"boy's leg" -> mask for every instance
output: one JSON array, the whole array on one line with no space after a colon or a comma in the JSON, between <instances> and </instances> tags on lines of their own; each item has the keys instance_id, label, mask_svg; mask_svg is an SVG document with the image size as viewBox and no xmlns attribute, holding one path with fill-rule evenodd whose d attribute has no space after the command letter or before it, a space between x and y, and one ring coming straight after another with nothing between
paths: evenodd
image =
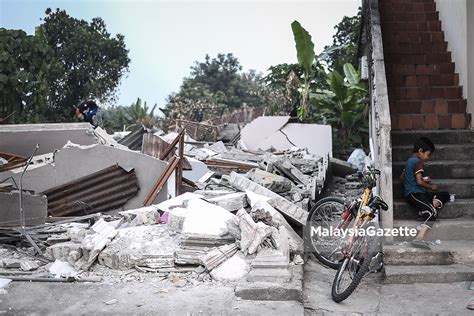
<instances>
[{"instance_id":1,"label":"boy's leg","mask_svg":"<svg viewBox=\"0 0 474 316\"><path fill-rule=\"evenodd\" d=\"M406 197L407 201L417 209L420 216L423 218L424 222L420 225L420 229L413 243L415 246L427 249L430 249L429 245L424 241L425 235L428 230L431 229L434 223L437 216L437 212L436 208L432 205L433 197L428 193L413 193Z\"/></svg>"},{"instance_id":2,"label":"boy's leg","mask_svg":"<svg viewBox=\"0 0 474 316\"><path fill-rule=\"evenodd\" d=\"M438 209L444 206L450 199L450 195L448 192L444 192L443 191L439 192L433 192L433 206L434 206Z\"/></svg>"}]
</instances>

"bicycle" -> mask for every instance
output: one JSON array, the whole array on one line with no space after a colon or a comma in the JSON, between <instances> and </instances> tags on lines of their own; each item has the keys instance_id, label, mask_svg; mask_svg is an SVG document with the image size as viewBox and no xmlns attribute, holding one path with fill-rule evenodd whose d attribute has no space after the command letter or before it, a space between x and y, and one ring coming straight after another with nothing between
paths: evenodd
<instances>
[{"instance_id":1,"label":"bicycle","mask_svg":"<svg viewBox=\"0 0 474 316\"><path fill-rule=\"evenodd\" d=\"M333 230L342 230L346 229L352 220L356 218L358 209L360 205L360 200L355 200L350 203L346 203L345 199L334 197L327 197L318 201L312 208L309 213L304 235L305 235L306 244L310 250L320 262L329 267L338 270L339 263L343 256L341 249L341 245L343 241L342 237L333 235L323 236L315 233L318 229ZM363 173L359 173L354 176L361 179Z\"/></svg>"},{"instance_id":2,"label":"bicycle","mask_svg":"<svg viewBox=\"0 0 474 316\"><path fill-rule=\"evenodd\" d=\"M349 235L349 239L341 244L341 251L343 256L335 276L332 286L332 297L335 302L341 302L351 295L358 285L363 277L377 262L384 254L377 249L378 245L375 241L375 236L370 236L366 233L369 227L373 225L372 220L380 210L388 211L388 205L384 202L382 198L373 194L373 189L376 185L376 176L380 175L380 171L370 167L366 172L362 173L362 179L365 189L361 199L356 199L357 212L352 227L352 234ZM349 214L343 223L342 227L348 227L348 220L354 213L348 209L346 214ZM380 269L382 266L382 261L380 261Z\"/></svg>"}]
</instances>

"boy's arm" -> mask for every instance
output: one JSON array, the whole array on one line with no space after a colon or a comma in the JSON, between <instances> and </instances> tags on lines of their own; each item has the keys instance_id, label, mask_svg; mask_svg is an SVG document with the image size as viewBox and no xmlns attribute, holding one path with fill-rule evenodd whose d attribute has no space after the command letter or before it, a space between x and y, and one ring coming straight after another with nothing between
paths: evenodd
<instances>
[{"instance_id":1,"label":"boy's arm","mask_svg":"<svg viewBox=\"0 0 474 316\"><path fill-rule=\"evenodd\" d=\"M400 176L400 180L403 182L404 182L405 174L405 170L403 170Z\"/></svg>"},{"instance_id":2,"label":"boy's arm","mask_svg":"<svg viewBox=\"0 0 474 316\"><path fill-rule=\"evenodd\" d=\"M421 186L421 187L435 191L437 190L437 186L435 184L431 184L424 181L423 178L423 174L424 173L420 172L416 174L416 179L417 185Z\"/></svg>"}]
</instances>

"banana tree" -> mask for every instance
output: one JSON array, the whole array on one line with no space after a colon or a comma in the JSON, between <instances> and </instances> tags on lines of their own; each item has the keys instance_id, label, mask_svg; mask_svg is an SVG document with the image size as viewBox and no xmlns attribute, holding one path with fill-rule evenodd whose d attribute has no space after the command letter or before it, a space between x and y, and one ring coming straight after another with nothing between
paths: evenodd
<instances>
[{"instance_id":1,"label":"banana tree","mask_svg":"<svg viewBox=\"0 0 474 316\"><path fill-rule=\"evenodd\" d=\"M311 36L301 25L298 21L294 21L291 25L296 45L298 63L302 66L304 74L304 81L302 86L300 89L301 97L301 101L298 110L297 115L300 120L304 120L306 116L309 105L310 83L309 79L311 75L312 66L315 60L314 45L312 41Z\"/></svg>"},{"instance_id":2,"label":"banana tree","mask_svg":"<svg viewBox=\"0 0 474 316\"><path fill-rule=\"evenodd\" d=\"M343 65L344 77L336 69L327 75L327 81L329 88L310 95L312 104L316 107L314 112L317 120L332 126L335 133L335 147L341 149L349 149L354 146L364 146L368 137L368 105L366 101L367 91L367 86L360 80L360 69L358 72L350 63Z\"/></svg>"}]
</instances>

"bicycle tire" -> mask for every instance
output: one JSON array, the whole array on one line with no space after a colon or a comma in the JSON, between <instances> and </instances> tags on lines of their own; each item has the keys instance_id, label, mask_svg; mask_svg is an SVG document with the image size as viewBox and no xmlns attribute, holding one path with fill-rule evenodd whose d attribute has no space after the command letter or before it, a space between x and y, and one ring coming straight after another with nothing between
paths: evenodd
<instances>
[{"instance_id":1,"label":"bicycle tire","mask_svg":"<svg viewBox=\"0 0 474 316\"><path fill-rule=\"evenodd\" d=\"M337 288L338 281L347 266L343 263L350 260L347 256L340 265L333 281L331 294L334 301L338 303L343 301L349 297L357 287L364 276L368 273L372 259L375 255L375 245L373 240L367 238L367 236L362 240L367 248L367 254L355 275L354 276L350 284L342 293L338 293Z\"/></svg>"},{"instance_id":2,"label":"bicycle tire","mask_svg":"<svg viewBox=\"0 0 474 316\"><path fill-rule=\"evenodd\" d=\"M305 231L304 233L306 241L305 244L309 246L309 249L321 263L333 269L338 269L339 265L339 262L336 262L327 258L314 246L312 237L311 233L312 223L312 219L314 215L318 213L321 208L321 206L327 203L339 203L344 208L345 202L343 199L334 197L328 197L320 200L313 206L309 213L307 221L307 225L305 227Z\"/></svg>"}]
</instances>

